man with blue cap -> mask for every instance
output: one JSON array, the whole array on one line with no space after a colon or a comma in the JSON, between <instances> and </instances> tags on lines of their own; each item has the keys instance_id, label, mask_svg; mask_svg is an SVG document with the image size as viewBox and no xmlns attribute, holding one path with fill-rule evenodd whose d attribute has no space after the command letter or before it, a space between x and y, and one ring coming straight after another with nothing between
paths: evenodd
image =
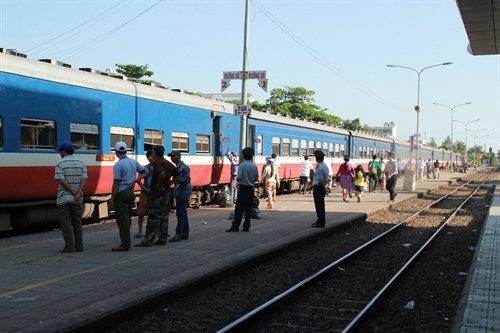
<instances>
[{"instance_id":1,"label":"man with blue cap","mask_svg":"<svg viewBox=\"0 0 500 333\"><path fill-rule=\"evenodd\" d=\"M84 163L73 156L74 151L74 147L71 141L63 141L58 148L62 160L55 166L55 179L58 184L58 189L56 202L58 214L58 218L60 223L65 245L59 252L79 252L83 251L82 219L83 203L83 191L87 176L87 169Z\"/></svg>"}]
</instances>

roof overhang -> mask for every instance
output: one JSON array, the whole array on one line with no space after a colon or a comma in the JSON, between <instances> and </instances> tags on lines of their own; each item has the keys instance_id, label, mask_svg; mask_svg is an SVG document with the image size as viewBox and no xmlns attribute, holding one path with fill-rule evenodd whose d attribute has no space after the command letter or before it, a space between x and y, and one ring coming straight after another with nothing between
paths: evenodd
<instances>
[{"instance_id":1,"label":"roof overhang","mask_svg":"<svg viewBox=\"0 0 500 333\"><path fill-rule=\"evenodd\" d=\"M500 54L500 0L457 0L457 5L459 9L468 37L470 43L469 48L469 52L474 55L487 55Z\"/></svg>"}]
</instances>

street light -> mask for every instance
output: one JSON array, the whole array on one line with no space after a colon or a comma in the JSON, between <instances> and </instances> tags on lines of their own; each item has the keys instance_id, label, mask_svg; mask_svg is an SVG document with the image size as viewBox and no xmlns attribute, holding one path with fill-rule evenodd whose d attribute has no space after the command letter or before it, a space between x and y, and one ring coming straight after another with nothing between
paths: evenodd
<instances>
[{"instance_id":1,"label":"street light","mask_svg":"<svg viewBox=\"0 0 500 333\"><path fill-rule=\"evenodd\" d=\"M471 102L467 102L462 104L456 105L452 107L447 105L434 102L433 104L436 105L446 107L450 109L451 111L451 134L450 139L451 143L450 154L450 163L453 163L453 113L454 109L458 107L467 105L471 104Z\"/></svg>"},{"instance_id":2,"label":"street light","mask_svg":"<svg viewBox=\"0 0 500 333\"><path fill-rule=\"evenodd\" d=\"M472 120L468 122L458 121L460 120L455 120L453 121L461 123L465 125L465 163L469 164L468 163L467 145L468 127L468 125L473 122L479 121L481 119L477 118L479 119Z\"/></svg>"},{"instance_id":3,"label":"street light","mask_svg":"<svg viewBox=\"0 0 500 333\"><path fill-rule=\"evenodd\" d=\"M418 78L417 87L417 103L415 107L414 108L417 113L417 125L416 134L417 138L416 155L416 161L418 160L419 156L419 118L420 108L419 104L420 94L420 76L423 71L430 68L447 65L451 65L453 63L451 62L444 62L446 63L442 63L422 68L420 71L414 68L410 67L390 64L387 65L387 67L391 67L407 69L411 70L417 73ZM411 160L411 155L410 157L410 162Z\"/></svg>"}]
</instances>

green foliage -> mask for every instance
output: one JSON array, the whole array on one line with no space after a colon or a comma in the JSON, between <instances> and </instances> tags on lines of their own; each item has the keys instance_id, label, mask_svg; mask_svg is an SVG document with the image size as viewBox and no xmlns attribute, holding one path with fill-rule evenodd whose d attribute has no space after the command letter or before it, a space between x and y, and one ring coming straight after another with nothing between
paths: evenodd
<instances>
[{"instance_id":1,"label":"green foliage","mask_svg":"<svg viewBox=\"0 0 500 333\"><path fill-rule=\"evenodd\" d=\"M447 136L440 146L439 148L449 150L451 150L451 140L449 136Z\"/></svg>"},{"instance_id":2,"label":"green foliage","mask_svg":"<svg viewBox=\"0 0 500 333\"><path fill-rule=\"evenodd\" d=\"M437 144L434 138L432 136L431 138L427 145L434 148L437 148Z\"/></svg>"},{"instance_id":3,"label":"green foliage","mask_svg":"<svg viewBox=\"0 0 500 333\"><path fill-rule=\"evenodd\" d=\"M114 64L117 68L117 72L126 76L126 77L133 78L138 80L142 79L145 75L146 77L150 77L155 74L154 73L153 71L149 70L149 65L142 65L144 66L129 64Z\"/></svg>"},{"instance_id":4,"label":"green foliage","mask_svg":"<svg viewBox=\"0 0 500 333\"><path fill-rule=\"evenodd\" d=\"M456 141L454 147L454 152L460 153L461 154L465 154L466 147L464 142L460 141Z\"/></svg>"}]
</instances>

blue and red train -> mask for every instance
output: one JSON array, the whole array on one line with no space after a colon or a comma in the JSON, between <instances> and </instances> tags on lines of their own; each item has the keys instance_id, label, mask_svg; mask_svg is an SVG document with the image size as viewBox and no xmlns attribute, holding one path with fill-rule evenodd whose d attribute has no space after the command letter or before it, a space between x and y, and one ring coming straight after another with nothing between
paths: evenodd
<instances>
[{"instance_id":1,"label":"blue and red train","mask_svg":"<svg viewBox=\"0 0 500 333\"><path fill-rule=\"evenodd\" d=\"M124 77L87 69L74 70L68 65L52 61L36 61L10 50L0 49L0 166L2 178L0 189L0 230L15 228L27 228L55 220L55 206L56 184L54 180L54 166L61 159L56 149L59 142L70 139L76 146L76 156L87 164L89 176L85 189L85 217L106 217L112 182L112 168L115 162L114 143L120 140L127 143L131 157L146 165L145 152L156 144L163 144L167 150L176 149L183 153L183 159L191 168L193 191L192 206L200 205L211 201L222 186L230 182L230 165L225 156L228 146L239 147L240 117L233 115L233 105L226 103L138 83ZM335 170L342 161L343 155L348 155L357 163L367 164L372 154L393 151L406 164L410 152L408 143L396 139L355 132L318 123L261 112L253 112L248 121L248 142L256 151L255 162L259 165L265 164L265 157L274 153L279 154L281 190L290 191L298 188L300 165L304 154L312 155L313 150L323 149ZM445 161L450 152L421 147L422 158Z\"/></svg>"}]
</instances>

